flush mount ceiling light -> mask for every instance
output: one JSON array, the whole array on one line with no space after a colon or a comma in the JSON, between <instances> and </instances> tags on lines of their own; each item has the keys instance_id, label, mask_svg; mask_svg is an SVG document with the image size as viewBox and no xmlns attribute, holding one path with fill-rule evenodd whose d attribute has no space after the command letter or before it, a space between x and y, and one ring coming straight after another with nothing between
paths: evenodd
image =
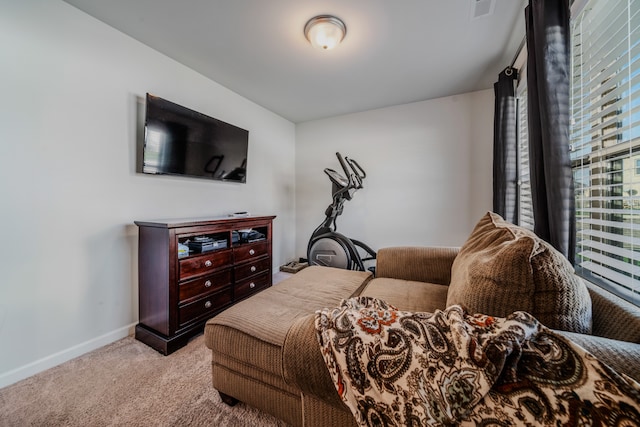
<instances>
[{"instance_id":1,"label":"flush mount ceiling light","mask_svg":"<svg viewBox=\"0 0 640 427\"><path fill-rule=\"evenodd\" d=\"M304 28L304 33L306 37L314 47L323 50L328 50L332 49L342 41L346 34L346 26L339 18L329 15L320 15L310 19L306 24Z\"/></svg>"}]
</instances>

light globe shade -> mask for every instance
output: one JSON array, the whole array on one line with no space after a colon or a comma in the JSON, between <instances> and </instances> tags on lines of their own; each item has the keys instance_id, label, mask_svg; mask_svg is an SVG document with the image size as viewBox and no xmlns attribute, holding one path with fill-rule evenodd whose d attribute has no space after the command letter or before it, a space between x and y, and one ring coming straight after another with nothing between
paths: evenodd
<instances>
[{"instance_id":1,"label":"light globe shade","mask_svg":"<svg viewBox=\"0 0 640 427\"><path fill-rule=\"evenodd\" d=\"M327 15L320 15L309 20L305 26L304 32L306 37L313 46L321 50L328 50L332 49L340 43L346 34L346 26L341 20L335 17Z\"/></svg>"}]
</instances>

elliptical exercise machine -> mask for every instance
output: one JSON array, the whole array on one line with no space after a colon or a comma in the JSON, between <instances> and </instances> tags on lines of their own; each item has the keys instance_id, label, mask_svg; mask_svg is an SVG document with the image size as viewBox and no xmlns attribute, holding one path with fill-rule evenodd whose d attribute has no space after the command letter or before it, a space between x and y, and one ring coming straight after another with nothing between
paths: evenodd
<instances>
[{"instance_id":1,"label":"elliptical exercise machine","mask_svg":"<svg viewBox=\"0 0 640 427\"><path fill-rule=\"evenodd\" d=\"M325 168L324 171L332 182L332 204L328 206L325 212L326 218L313 232L308 244L307 255L309 265L315 265L328 266L351 270L358 270L365 271L364 262L376 259L376 253L367 245L357 240L349 238L337 232L336 218L343 212L344 202L352 199L354 193L359 189L363 188L363 181L366 177L366 173L355 160L344 157L338 151L336 155L347 178L330 168ZM358 248L362 249L365 253L363 259Z\"/></svg>"}]
</instances>

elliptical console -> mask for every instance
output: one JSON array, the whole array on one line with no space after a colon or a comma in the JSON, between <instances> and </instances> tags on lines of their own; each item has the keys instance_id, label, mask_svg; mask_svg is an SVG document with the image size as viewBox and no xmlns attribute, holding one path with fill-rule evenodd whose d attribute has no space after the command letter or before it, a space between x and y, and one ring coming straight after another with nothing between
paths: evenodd
<instances>
[{"instance_id":1,"label":"elliptical console","mask_svg":"<svg viewBox=\"0 0 640 427\"><path fill-rule=\"evenodd\" d=\"M336 155L344 172L344 176L332 169L325 168L324 171L332 182L332 204L328 206L325 212L325 219L313 232L308 245L307 254L309 265L320 265L352 270L365 270L364 261L376 260L376 253L367 245L357 240L349 238L337 232L336 218L342 213L344 202L352 199L354 193L359 189L363 188L363 181L366 177L366 173L356 161L347 157L343 158L339 151ZM359 253L364 250L364 257Z\"/></svg>"}]
</instances>

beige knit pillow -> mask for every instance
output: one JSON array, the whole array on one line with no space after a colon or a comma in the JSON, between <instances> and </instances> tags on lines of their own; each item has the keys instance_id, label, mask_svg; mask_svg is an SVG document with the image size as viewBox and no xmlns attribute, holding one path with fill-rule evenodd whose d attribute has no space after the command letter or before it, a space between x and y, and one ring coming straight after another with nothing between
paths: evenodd
<instances>
[{"instance_id":1,"label":"beige knit pillow","mask_svg":"<svg viewBox=\"0 0 640 427\"><path fill-rule=\"evenodd\" d=\"M526 229L510 224L494 213L488 212L478 223L455 259L451 270L451 282L447 297L447 305L460 304L469 311L503 317L515 311L527 311L549 328L582 333L591 333L592 314L590 297L586 286L579 277L574 274L574 269L566 258L551 246Z\"/></svg>"}]
</instances>

